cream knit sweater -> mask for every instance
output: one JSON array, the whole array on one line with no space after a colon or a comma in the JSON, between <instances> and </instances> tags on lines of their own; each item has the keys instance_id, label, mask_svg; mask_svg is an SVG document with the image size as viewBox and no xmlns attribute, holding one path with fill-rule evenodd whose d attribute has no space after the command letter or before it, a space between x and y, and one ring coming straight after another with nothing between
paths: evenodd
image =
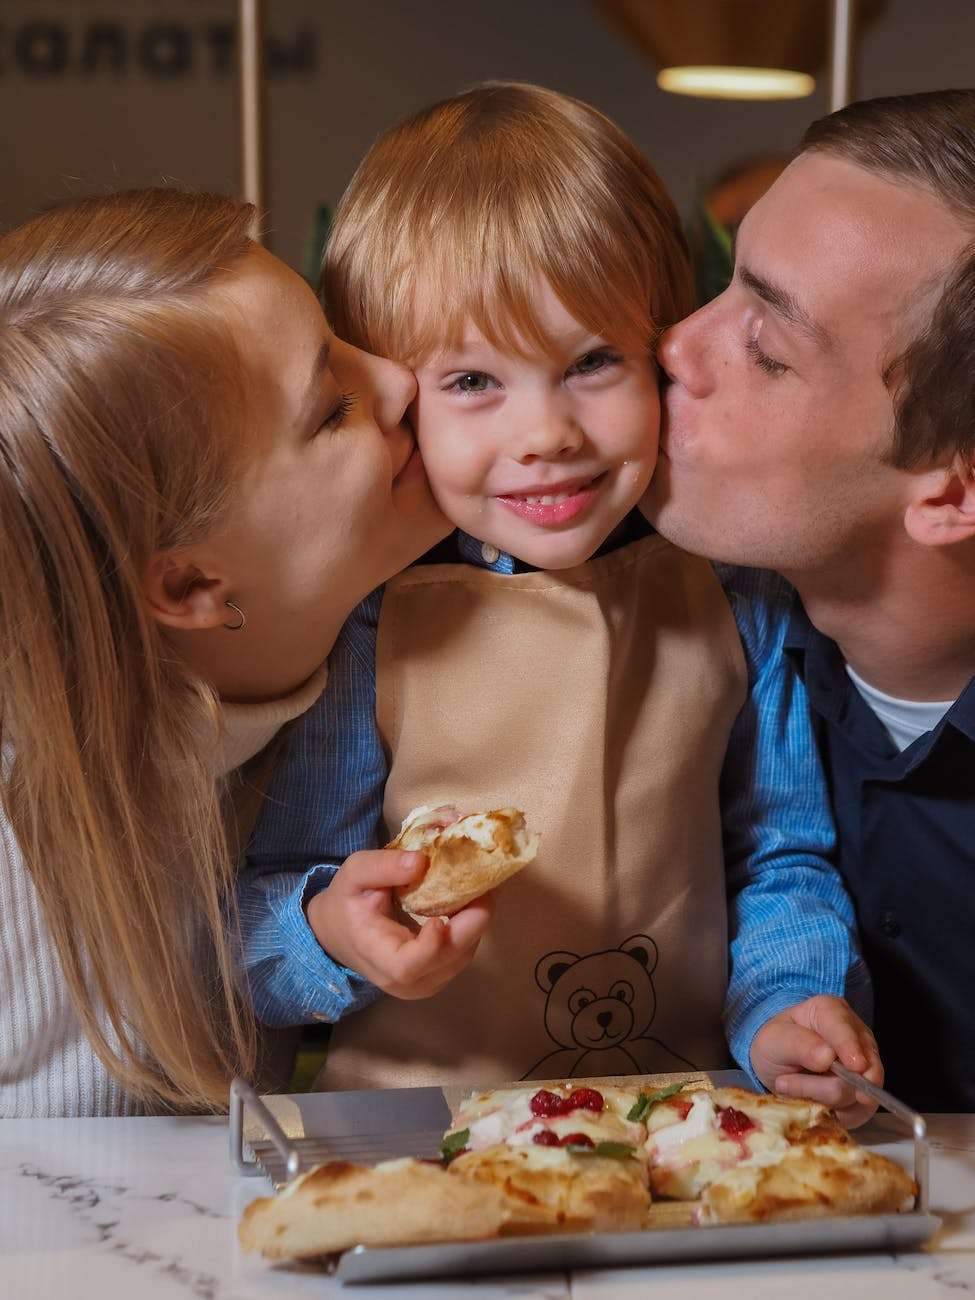
<instances>
[{"instance_id":1,"label":"cream knit sweater","mask_svg":"<svg viewBox=\"0 0 975 1300\"><path fill-rule=\"evenodd\" d=\"M9 824L0 814L0 1117L128 1115L142 1113L144 1108L112 1078L90 1046L72 1006L30 877ZM259 752L285 723L303 714L317 699L325 685L326 672L324 668L295 693L281 700L256 705L224 704L225 736L214 768L220 773L228 772Z\"/></svg>"}]
</instances>

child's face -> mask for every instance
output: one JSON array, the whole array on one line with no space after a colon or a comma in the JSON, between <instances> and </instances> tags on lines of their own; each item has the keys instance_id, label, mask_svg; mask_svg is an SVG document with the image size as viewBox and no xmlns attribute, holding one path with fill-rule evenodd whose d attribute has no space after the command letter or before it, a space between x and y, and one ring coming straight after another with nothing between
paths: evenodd
<instances>
[{"instance_id":1,"label":"child's face","mask_svg":"<svg viewBox=\"0 0 975 1300\"><path fill-rule=\"evenodd\" d=\"M471 324L461 350L434 355L416 368L419 390L414 412L415 427L432 489L441 509L459 528L540 569L563 569L587 560L642 496L656 464L659 427L659 397L655 367L645 351L629 353L590 333L571 316L546 283L540 282L537 299L538 320L558 348L558 356L527 359L496 350Z\"/></svg>"}]
</instances>

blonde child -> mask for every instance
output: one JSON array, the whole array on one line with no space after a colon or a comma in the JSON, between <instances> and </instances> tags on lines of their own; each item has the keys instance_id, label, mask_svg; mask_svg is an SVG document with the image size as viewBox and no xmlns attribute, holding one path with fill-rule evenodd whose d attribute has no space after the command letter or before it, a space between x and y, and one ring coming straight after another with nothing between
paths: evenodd
<instances>
[{"instance_id":1,"label":"blonde child","mask_svg":"<svg viewBox=\"0 0 975 1300\"><path fill-rule=\"evenodd\" d=\"M717 571L654 534L636 509L656 465L660 399L652 348L659 332L692 310L690 276L678 218L656 174L621 131L594 109L545 89L493 83L434 106L386 134L363 161L339 209L322 276L326 305L339 335L412 366L419 382L413 422L437 501L459 531L361 606L337 647L323 704L299 727L253 844L245 898L247 959L260 1015L272 1022L338 1018L389 990L395 993L335 1028L325 1082L331 1088L611 1074L722 1066L728 1050L766 1084L841 1056L856 1069L880 1070L869 1032L840 998L862 979L849 900L828 861L833 829L801 691L780 654L788 594L772 578ZM518 803L543 835L539 861L497 894L492 924L473 964L422 1006L424 970L390 981L384 965L409 935L390 912L395 867L373 873L368 891L335 865L353 851L382 842L414 804L448 802L478 806ZM825 1079L810 1084L857 1116L852 1093Z\"/></svg>"}]
</instances>

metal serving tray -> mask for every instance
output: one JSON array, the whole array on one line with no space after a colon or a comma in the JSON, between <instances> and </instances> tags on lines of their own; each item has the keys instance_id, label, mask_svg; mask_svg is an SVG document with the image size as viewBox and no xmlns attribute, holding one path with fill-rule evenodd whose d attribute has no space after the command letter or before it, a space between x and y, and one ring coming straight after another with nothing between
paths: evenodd
<instances>
[{"instance_id":1,"label":"metal serving tray","mask_svg":"<svg viewBox=\"0 0 975 1300\"><path fill-rule=\"evenodd\" d=\"M837 1065L833 1070L901 1119L914 1136L914 1175L919 1191L914 1210L905 1213L764 1224L692 1226L686 1204L661 1202L652 1207L650 1226L642 1231L510 1237L480 1242L355 1248L342 1254L329 1268L342 1282L350 1284L493 1274L784 1255L903 1250L919 1247L941 1226L941 1220L928 1212L928 1169L925 1121L889 1094ZM400 1156L436 1157L453 1108L478 1087L473 1085L258 1097L246 1082L236 1080L231 1091L230 1142L232 1162L242 1175L266 1174L276 1188L322 1161L340 1159L371 1163ZM575 1084L599 1087L617 1083L653 1090L677 1081L706 1087L753 1087L744 1072L733 1070L571 1081ZM533 1087L561 1081L530 1081Z\"/></svg>"}]
</instances>

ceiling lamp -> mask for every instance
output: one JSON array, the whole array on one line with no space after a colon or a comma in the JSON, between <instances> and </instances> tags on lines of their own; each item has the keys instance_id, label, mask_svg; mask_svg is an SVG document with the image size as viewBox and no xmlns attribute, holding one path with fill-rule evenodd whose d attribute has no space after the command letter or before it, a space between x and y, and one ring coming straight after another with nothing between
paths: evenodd
<instances>
[{"instance_id":1,"label":"ceiling lamp","mask_svg":"<svg viewBox=\"0 0 975 1300\"><path fill-rule=\"evenodd\" d=\"M836 0L595 0L608 23L651 58L660 70L656 81L662 90L689 95L733 99L781 99L806 97L815 89L815 74L825 63ZM846 9L853 9L854 33L881 10L886 0L847 0Z\"/></svg>"}]
</instances>

